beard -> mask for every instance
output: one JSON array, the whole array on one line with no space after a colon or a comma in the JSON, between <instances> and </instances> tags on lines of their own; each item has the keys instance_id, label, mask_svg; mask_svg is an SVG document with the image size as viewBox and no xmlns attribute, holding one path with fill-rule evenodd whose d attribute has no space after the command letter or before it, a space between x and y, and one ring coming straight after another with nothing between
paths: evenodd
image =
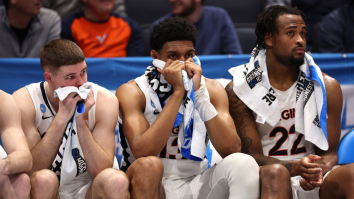
<instances>
[{"instance_id":1,"label":"beard","mask_svg":"<svg viewBox=\"0 0 354 199\"><path fill-rule=\"evenodd\" d=\"M300 66L303 64L304 64L304 57L302 57L296 58L292 55L290 59L290 63L294 65L299 67Z\"/></svg>"},{"instance_id":2,"label":"beard","mask_svg":"<svg viewBox=\"0 0 354 199\"><path fill-rule=\"evenodd\" d=\"M186 17L188 16L195 10L196 6L196 4L194 0L192 0L191 3L191 4L185 6L183 10L182 9L181 13L177 14L178 16L184 18L182 17Z\"/></svg>"}]
</instances>

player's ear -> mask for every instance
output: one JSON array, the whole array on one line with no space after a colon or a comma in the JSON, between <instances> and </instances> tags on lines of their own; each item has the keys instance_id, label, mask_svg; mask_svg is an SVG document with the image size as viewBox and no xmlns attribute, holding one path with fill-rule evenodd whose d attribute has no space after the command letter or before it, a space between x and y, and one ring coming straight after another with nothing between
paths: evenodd
<instances>
[{"instance_id":1,"label":"player's ear","mask_svg":"<svg viewBox=\"0 0 354 199\"><path fill-rule=\"evenodd\" d=\"M269 34L266 34L265 38L264 36L264 41L267 46L273 46L273 41L274 37L273 34L267 33Z\"/></svg>"},{"instance_id":2,"label":"player's ear","mask_svg":"<svg viewBox=\"0 0 354 199\"><path fill-rule=\"evenodd\" d=\"M46 80L48 83L52 83L52 78L53 76L50 72L46 71L45 73L44 71L44 76Z\"/></svg>"},{"instance_id":3,"label":"player's ear","mask_svg":"<svg viewBox=\"0 0 354 199\"><path fill-rule=\"evenodd\" d=\"M153 50L152 49L150 54L153 59L160 59L160 57L157 51Z\"/></svg>"}]
</instances>

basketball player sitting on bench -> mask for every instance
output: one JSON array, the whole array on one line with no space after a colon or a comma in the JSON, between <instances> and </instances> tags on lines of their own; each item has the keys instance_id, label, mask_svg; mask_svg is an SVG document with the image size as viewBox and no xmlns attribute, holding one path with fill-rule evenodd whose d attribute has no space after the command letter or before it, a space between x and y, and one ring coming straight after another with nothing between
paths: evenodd
<instances>
[{"instance_id":1,"label":"basketball player sitting on bench","mask_svg":"<svg viewBox=\"0 0 354 199\"><path fill-rule=\"evenodd\" d=\"M127 174L132 184L144 191L140 192L133 187L131 191L132 198L200 198L206 199L217 198L259 198L259 168L254 159L247 155L239 153L241 144L228 110L227 95L221 84L214 80L202 77L202 68L193 61L198 32L193 24L181 18L173 17L162 21L154 27L150 35L151 56L154 60L152 66L149 66L143 75L119 87L116 94L119 99L122 118L123 132L126 138L121 139L124 157L121 169L127 169ZM224 159L218 164L206 170L206 161L204 157L207 138L207 134L215 148ZM201 152L199 156L188 153L188 149L194 150L194 142L199 148L196 153ZM184 87L184 82L182 78L182 71L187 73L189 77L185 77L187 87ZM188 136L183 140L184 134L188 134L193 127L192 142ZM197 160L191 160L197 156Z\"/></svg>"},{"instance_id":2,"label":"basketball player sitting on bench","mask_svg":"<svg viewBox=\"0 0 354 199\"><path fill-rule=\"evenodd\" d=\"M32 167L32 157L27 142L26 138L21 127L21 119L20 121L21 114L20 110L14 98L10 95L1 90L0 91L0 134L4 149L0 145L0 198L23 199L28 199L30 195L30 180L27 174L23 173L30 171Z\"/></svg>"},{"instance_id":3,"label":"basketball player sitting on bench","mask_svg":"<svg viewBox=\"0 0 354 199\"><path fill-rule=\"evenodd\" d=\"M252 53L249 63L229 70L233 76L233 80L226 88L230 105L229 109L239 135L242 141L242 152L252 155L260 166L261 192L262 198L293 198L352 198L354 194L354 181L353 164L342 166L334 169L337 162L337 152L341 130L340 123L342 104L342 98L341 87L336 80L321 72L311 56L305 53L307 29L305 15L300 11L294 8L279 6L274 6L268 8L261 13L256 25L257 46Z\"/></svg>"},{"instance_id":4,"label":"basketball player sitting on bench","mask_svg":"<svg viewBox=\"0 0 354 199\"><path fill-rule=\"evenodd\" d=\"M93 83L87 81L87 67L83 52L74 42L59 38L48 43L43 47L40 57L41 65L44 72L45 81L31 84L18 90L13 94L19 105L22 112L22 125L30 147L33 158L33 167L30 172L31 184L31 198L73 198L77 199L92 198L127 198L129 194L128 190L129 184L128 179L123 172L112 168L114 161L115 144L114 133L118 117L118 102L115 96L109 91ZM71 92L62 101L54 97L54 91L62 87L81 88L84 84L92 87L84 101L77 92ZM76 130L67 133L66 128L71 126L69 122L76 111L77 103L83 101L85 112L75 118ZM77 148L69 149L70 144L74 144L74 140L63 140L69 137L77 137L75 144L79 142L81 149ZM67 163L72 163L71 158L76 158L72 165L63 163L67 157ZM64 182L63 169L69 167L74 169L67 169ZM68 157L64 152L64 146L66 150Z\"/></svg>"}]
</instances>

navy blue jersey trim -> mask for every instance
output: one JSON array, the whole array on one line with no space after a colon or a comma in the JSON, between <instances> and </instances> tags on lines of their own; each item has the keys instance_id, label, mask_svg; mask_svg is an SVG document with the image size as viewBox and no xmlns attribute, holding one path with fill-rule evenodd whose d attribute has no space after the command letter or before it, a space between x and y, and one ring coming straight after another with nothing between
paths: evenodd
<instances>
[{"instance_id":1,"label":"navy blue jersey trim","mask_svg":"<svg viewBox=\"0 0 354 199\"><path fill-rule=\"evenodd\" d=\"M55 116L49 104L46 94L44 86L44 82L43 80L40 84L40 88L41 90L42 96L46 105L52 114L54 118Z\"/></svg>"}]
</instances>

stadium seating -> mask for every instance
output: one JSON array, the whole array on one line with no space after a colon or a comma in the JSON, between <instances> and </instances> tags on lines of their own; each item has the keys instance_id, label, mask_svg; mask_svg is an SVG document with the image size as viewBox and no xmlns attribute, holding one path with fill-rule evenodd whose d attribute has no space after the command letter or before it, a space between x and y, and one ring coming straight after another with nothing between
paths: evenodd
<instances>
[{"instance_id":1,"label":"stadium seating","mask_svg":"<svg viewBox=\"0 0 354 199\"><path fill-rule=\"evenodd\" d=\"M255 24L249 24L239 23L235 23L234 25L239 38L240 43L242 48L243 54L250 54L255 46L255 43L257 38L255 34Z\"/></svg>"},{"instance_id":2,"label":"stadium seating","mask_svg":"<svg viewBox=\"0 0 354 199\"><path fill-rule=\"evenodd\" d=\"M209 5L221 7L225 9L228 13L234 23L255 23L257 20L258 14L260 14L263 9L264 5L264 0L256 0L238 1L232 0L205 0L205 5ZM138 22L140 25L145 24L150 24L159 18L171 11L171 7L168 0L128 0L125 1L126 11L127 15Z\"/></svg>"},{"instance_id":3,"label":"stadium seating","mask_svg":"<svg viewBox=\"0 0 354 199\"><path fill-rule=\"evenodd\" d=\"M339 148L337 154L338 152L338 164L345 164L354 163L354 128L350 130L349 131L341 140Z\"/></svg>"},{"instance_id":4,"label":"stadium seating","mask_svg":"<svg viewBox=\"0 0 354 199\"><path fill-rule=\"evenodd\" d=\"M205 5L210 5L219 7L223 8L227 11L231 18L234 24L235 23L256 23L258 16L262 11L264 6L263 5L263 0L248 0L244 1L240 0L205 0Z\"/></svg>"},{"instance_id":5,"label":"stadium seating","mask_svg":"<svg viewBox=\"0 0 354 199\"><path fill-rule=\"evenodd\" d=\"M127 0L125 1L126 11L127 15L131 18L137 21L140 25L145 24L149 24L153 23L153 22L166 14L171 11L171 7L169 1L167 0Z\"/></svg>"},{"instance_id":6,"label":"stadium seating","mask_svg":"<svg viewBox=\"0 0 354 199\"><path fill-rule=\"evenodd\" d=\"M150 56L150 50L151 52L149 41L150 28L150 24L144 24L140 26L140 28L142 32L143 41L144 47L144 56Z\"/></svg>"}]
</instances>

